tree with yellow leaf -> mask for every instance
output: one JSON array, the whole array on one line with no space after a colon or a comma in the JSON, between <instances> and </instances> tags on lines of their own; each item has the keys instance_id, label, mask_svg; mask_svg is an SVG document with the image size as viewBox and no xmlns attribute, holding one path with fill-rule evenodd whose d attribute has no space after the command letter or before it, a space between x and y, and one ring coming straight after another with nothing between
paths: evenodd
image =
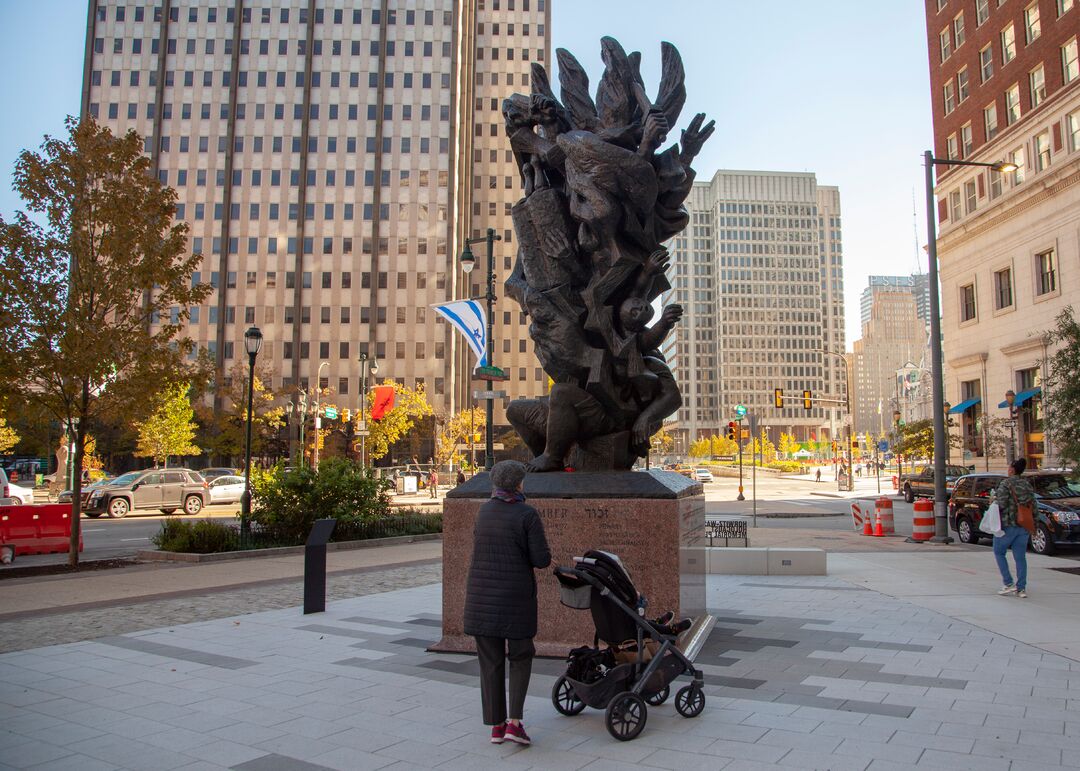
<instances>
[{"instance_id":1,"label":"tree with yellow leaf","mask_svg":"<svg viewBox=\"0 0 1080 771\"><path fill-rule=\"evenodd\" d=\"M781 432L780 439L779 452L783 455L785 459L793 459L795 453L799 451L800 447L793 434Z\"/></svg>"},{"instance_id":2,"label":"tree with yellow leaf","mask_svg":"<svg viewBox=\"0 0 1080 771\"><path fill-rule=\"evenodd\" d=\"M5 418L0 415L0 453L6 453L15 446L19 442L20 438L19 434L12 428L8 426Z\"/></svg>"},{"instance_id":3,"label":"tree with yellow leaf","mask_svg":"<svg viewBox=\"0 0 1080 771\"><path fill-rule=\"evenodd\" d=\"M483 439L486 428L486 416L484 408L471 408L459 412L452 416L439 422L440 428L436 437L436 451L435 460L438 465L444 465L452 461L460 465L462 461L472 458L469 450L458 450L459 446L470 446L474 442L483 453Z\"/></svg>"},{"instance_id":4,"label":"tree with yellow leaf","mask_svg":"<svg viewBox=\"0 0 1080 771\"><path fill-rule=\"evenodd\" d=\"M198 455L202 451L193 442L196 430L194 411L188 398L189 384L177 383L164 390L157 401L156 408L146 420L135 424L138 434L137 456L151 457L166 467L170 456L181 456Z\"/></svg>"},{"instance_id":5,"label":"tree with yellow leaf","mask_svg":"<svg viewBox=\"0 0 1080 771\"><path fill-rule=\"evenodd\" d=\"M372 399L368 399L365 418L370 433L366 441L366 445L369 459L378 459L383 457L389 452L390 446L404 436L414 427L416 420L433 414L433 410L427 399L424 386L420 384L414 389L410 389L387 377L381 385L394 387L395 393L394 406L379 420L371 420Z\"/></svg>"}]
</instances>

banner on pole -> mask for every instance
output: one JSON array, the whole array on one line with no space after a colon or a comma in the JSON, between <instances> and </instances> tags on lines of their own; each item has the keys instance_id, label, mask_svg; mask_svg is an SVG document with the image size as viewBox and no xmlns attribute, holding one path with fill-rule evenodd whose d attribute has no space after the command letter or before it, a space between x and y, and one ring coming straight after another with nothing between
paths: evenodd
<instances>
[{"instance_id":1,"label":"banner on pole","mask_svg":"<svg viewBox=\"0 0 1080 771\"><path fill-rule=\"evenodd\" d=\"M486 350L487 345L486 332L486 316L483 306L476 300L459 300L431 306L437 313L447 319L465 338L469 346L476 355L478 360L475 368L487 365Z\"/></svg>"},{"instance_id":2,"label":"banner on pole","mask_svg":"<svg viewBox=\"0 0 1080 771\"><path fill-rule=\"evenodd\" d=\"M392 385L387 385L383 386L376 386L373 390L371 416L373 420L378 420L384 417L394 406L395 390Z\"/></svg>"}]
</instances>

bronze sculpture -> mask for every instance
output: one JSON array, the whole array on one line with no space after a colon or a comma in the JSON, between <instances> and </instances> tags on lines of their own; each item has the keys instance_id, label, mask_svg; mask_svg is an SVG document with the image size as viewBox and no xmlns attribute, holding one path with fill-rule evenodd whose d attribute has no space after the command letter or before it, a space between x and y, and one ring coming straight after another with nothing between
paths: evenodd
<instances>
[{"instance_id":1,"label":"bronze sculpture","mask_svg":"<svg viewBox=\"0 0 1080 771\"><path fill-rule=\"evenodd\" d=\"M623 470L648 453L649 438L682 404L681 392L659 348L682 314L680 305L667 306L655 326L646 327L653 314L652 303L670 287L666 277L668 255L662 244L684 229L689 217L682 206L695 178L691 163L715 127L699 113L681 134L681 143L658 153L685 102L684 71L677 49L662 42L662 77L655 103L648 98L639 70L640 53L627 54L616 40L607 36L600 41L605 68L594 103L585 71L567 50L557 50L562 101L556 98L543 65L532 64L532 94L511 96L502 103L506 130L521 173L524 195L512 211L519 246L516 267L504 286L530 318L529 330L543 369L555 383L547 397L512 401L506 416L535 455L528 468L541 473L570 467L580 471Z\"/></svg>"}]
</instances>

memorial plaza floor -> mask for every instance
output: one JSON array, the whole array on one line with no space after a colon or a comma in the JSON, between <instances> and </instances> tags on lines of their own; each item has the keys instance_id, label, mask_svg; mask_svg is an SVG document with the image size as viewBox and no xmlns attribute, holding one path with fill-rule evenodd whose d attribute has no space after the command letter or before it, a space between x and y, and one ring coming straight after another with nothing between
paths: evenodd
<instances>
[{"instance_id":1,"label":"memorial plaza floor","mask_svg":"<svg viewBox=\"0 0 1080 771\"><path fill-rule=\"evenodd\" d=\"M117 587L122 581L176 588L211 565L84 577L115 600L64 605L55 598L77 579L1 583L0 627L7 638L0 659L0 769L274 769L579 768L1030 769L1080 766L1080 622L1075 611L1080 577L1055 570L1062 562L1032 557L1028 600L995 596L1000 584L989 549L829 554L828 577L711 576L708 580L708 606L719 622L696 661L706 674L706 710L697 719L680 718L671 702L649 709L646 728L634 742L618 742L605 731L603 713L590 709L575 717L557 715L548 696L563 662L537 659L524 718L534 746L492 745L482 721L475 658L426 652L440 634L441 592L438 567L427 544L412 555L400 553L353 570L332 573L326 613L303 616L295 582L253 583L239 590L210 592L207 586L145 604ZM53 598L48 613L3 613L19 588L32 587ZM162 615L159 625L148 629L152 604Z\"/></svg>"}]
</instances>

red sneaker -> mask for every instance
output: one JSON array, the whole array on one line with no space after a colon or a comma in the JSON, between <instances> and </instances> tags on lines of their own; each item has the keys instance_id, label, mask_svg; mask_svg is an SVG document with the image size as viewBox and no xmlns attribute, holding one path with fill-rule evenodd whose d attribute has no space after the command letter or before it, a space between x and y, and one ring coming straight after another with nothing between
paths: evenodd
<instances>
[{"instance_id":1,"label":"red sneaker","mask_svg":"<svg viewBox=\"0 0 1080 771\"><path fill-rule=\"evenodd\" d=\"M492 726L491 735L491 743L495 744L499 744L503 743L506 733L506 723Z\"/></svg>"},{"instance_id":2,"label":"red sneaker","mask_svg":"<svg viewBox=\"0 0 1080 771\"><path fill-rule=\"evenodd\" d=\"M507 723L505 726L505 738L513 742L523 745L531 745L531 738L526 733L522 724Z\"/></svg>"}]
</instances>

